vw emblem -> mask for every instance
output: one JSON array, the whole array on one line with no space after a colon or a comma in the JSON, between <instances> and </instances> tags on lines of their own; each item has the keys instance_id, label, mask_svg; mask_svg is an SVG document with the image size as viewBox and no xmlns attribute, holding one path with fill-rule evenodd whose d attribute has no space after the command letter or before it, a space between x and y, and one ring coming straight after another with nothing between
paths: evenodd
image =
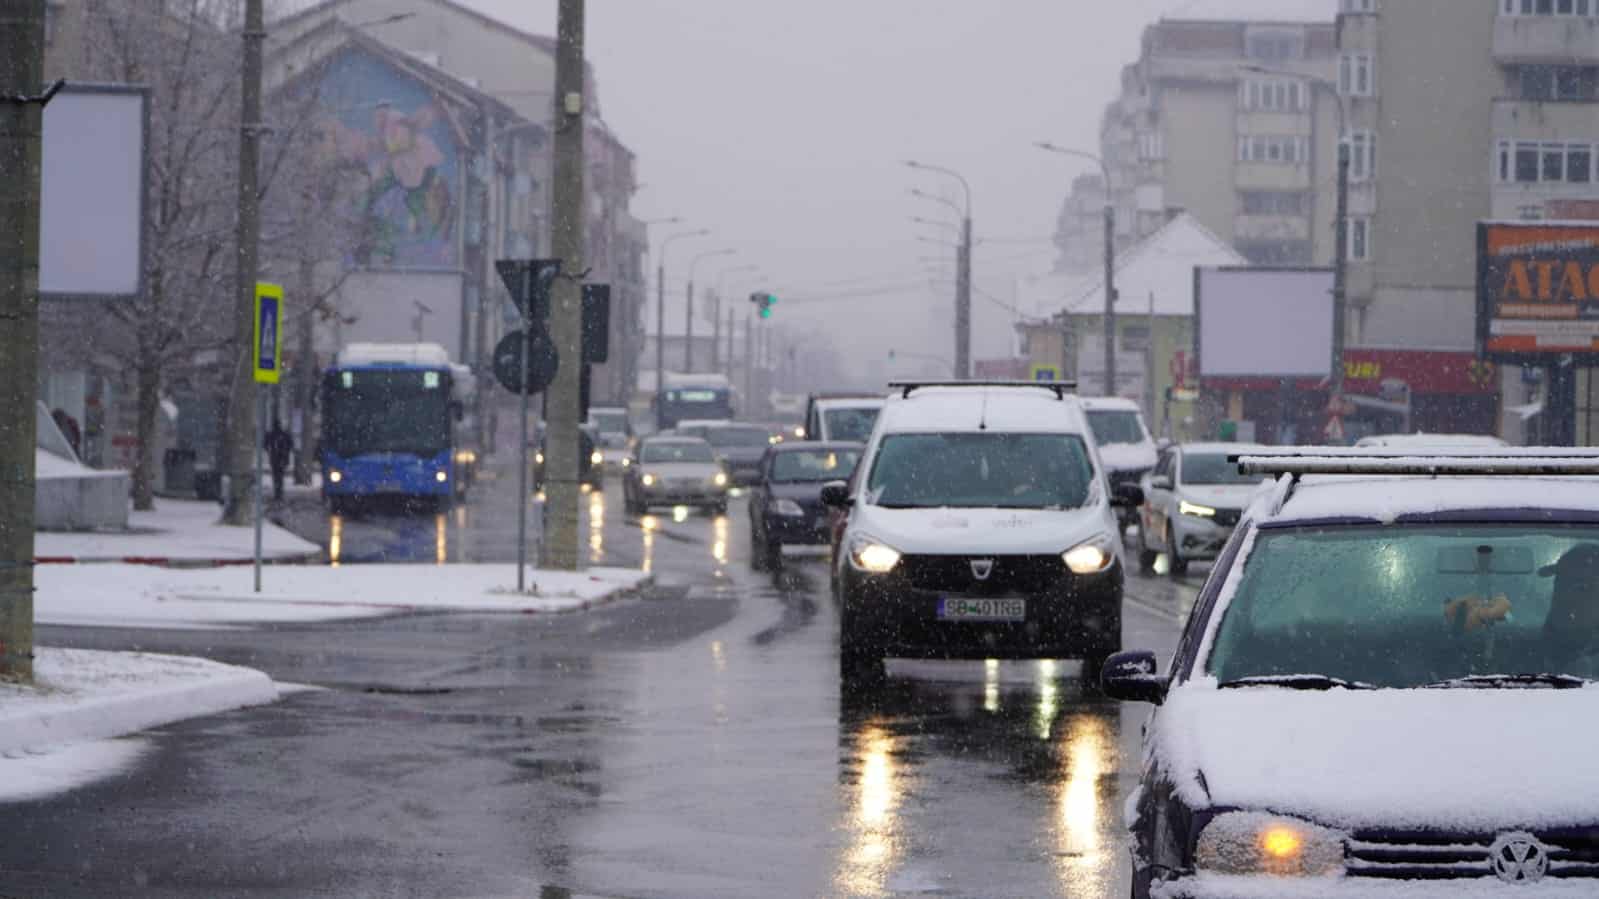
<instances>
[{"instance_id":1,"label":"vw emblem","mask_svg":"<svg viewBox=\"0 0 1599 899\"><path fill-rule=\"evenodd\" d=\"M1523 883L1540 881L1547 874L1549 863L1548 852L1542 843L1530 833L1518 832L1500 835L1489 848L1489 861L1496 876L1506 883Z\"/></svg>"},{"instance_id":2,"label":"vw emblem","mask_svg":"<svg viewBox=\"0 0 1599 899\"><path fill-rule=\"evenodd\" d=\"M977 581L986 581L991 575L994 565L994 560L990 559L975 559L970 562L972 574Z\"/></svg>"}]
</instances>

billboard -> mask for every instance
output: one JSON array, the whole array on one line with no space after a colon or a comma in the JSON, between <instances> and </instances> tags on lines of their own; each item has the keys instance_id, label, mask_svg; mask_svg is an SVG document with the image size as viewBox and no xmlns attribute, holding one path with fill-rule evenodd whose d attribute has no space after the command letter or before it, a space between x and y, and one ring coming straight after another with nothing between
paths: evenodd
<instances>
[{"instance_id":1,"label":"billboard","mask_svg":"<svg viewBox=\"0 0 1599 899\"><path fill-rule=\"evenodd\" d=\"M123 85L72 84L64 86L44 107L42 122L39 290L43 298L131 299L143 292L142 241L146 198L148 89Z\"/></svg>"},{"instance_id":2,"label":"billboard","mask_svg":"<svg viewBox=\"0 0 1599 899\"><path fill-rule=\"evenodd\" d=\"M1485 222L1478 225L1478 269L1477 340L1479 348L1490 361L1513 364L1540 364L1556 355L1576 354L1584 365L1599 362L1599 222L1538 222Z\"/></svg>"},{"instance_id":3,"label":"billboard","mask_svg":"<svg viewBox=\"0 0 1599 899\"><path fill-rule=\"evenodd\" d=\"M1194 311L1196 319L1194 348L1200 377L1326 377L1330 372L1333 325L1332 270L1315 268L1295 269L1250 267L1195 267Z\"/></svg>"}]
</instances>

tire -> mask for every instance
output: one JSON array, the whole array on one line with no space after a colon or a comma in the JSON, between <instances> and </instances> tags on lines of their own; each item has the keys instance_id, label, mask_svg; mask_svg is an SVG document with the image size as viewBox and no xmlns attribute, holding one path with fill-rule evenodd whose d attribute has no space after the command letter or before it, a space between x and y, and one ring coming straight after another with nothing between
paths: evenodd
<instances>
[{"instance_id":1,"label":"tire","mask_svg":"<svg viewBox=\"0 0 1599 899\"><path fill-rule=\"evenodd\" d=\"M766 554L765 569L772 571L779 571L784 567L781 542L769 538L763 547Z\"/></svg>"},{"instance_id":2,"label":"tire","mask_svg":"<svg viewBox=\"0 0 1599 899\"><path fill-rule=\"evenodd\" d=\"M349 505L344 497L336 496L328 496L329 514L335 516L343 516L348 514Z\"/></svg>"},{"instance_id":3,"label":"tire","mask_svg":"<svg viewBox=\"0 0 1599 899\"><path fill-rule=\"evenodd\" d=\"M728 503L725 499L714 503L709 508L712 514L718 516L726 515L728 511Z\"/></svg>"},{"instance_id":4,"label":"tire","mask_svg":"<svg viewBox=\"0 0 1599 899\"><path fill-rule=\"evenodd\" d=\"M856 645L841 645L839 661L840 667L840 685L841 693L847 696L851 693L874 689L881 686L886 679L886 668L885 661L881 654L875 650Z\"/></svg>"},{"instance_id":5,"label":"tire","mask_svg":"<svg viewBox=\"0 0 1599 899\"><path fill-rule=\"evenodd\" d=\"M767 571L769 567L769 551L765 543L759 540L752 524L750 536L750 565L753 570L759 572Z\"/></svg>"},{"instance_id":6,"label":"tire","mask_svg":"<svg viewBox=\"0 0 1599 899\"><path fill-rule=\"evenodd\" d=\"M1165 534L1167 545L1167 553L1169 561L1169 576L1177 578L1187 573L1188 567L1188 561L1181 556L1176 539L1168 524Z\"/></svg>"},{"instance_id":7,"label":"tire","mask_svg":"<svg viewBox=\"0 0 1599 899\"><path fill-rule=\"evenodd\" d=\"M1083 658L1081 665L1080 681L1082 693L1087 696L1099 696L1103 695L1101 684L1101 674L1109 655L1097 654Z\"/></svg>"}]
</instances>

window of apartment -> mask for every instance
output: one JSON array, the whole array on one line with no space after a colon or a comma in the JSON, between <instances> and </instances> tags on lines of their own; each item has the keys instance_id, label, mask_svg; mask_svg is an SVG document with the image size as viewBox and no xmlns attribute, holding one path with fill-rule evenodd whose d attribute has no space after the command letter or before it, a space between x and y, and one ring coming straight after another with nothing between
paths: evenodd
<instances>
[{"instance_id":1,"label":"window of apartment","mask_svg":"<svg viewBox=\"0 0 1599 899\"><path fill-rule=\"evenodd\" d=\"M1160 131L1148 131L1140 134L1138 138L1138 153L1141 160L1150 161L1165 159L1163 135Z\"/></svg>"},{"instance_id":2,"label":"window of apartment","mask_svg":"<svg viewBox=\"0 0 1599 899\"><path fill-rule=\"evenodd\" d=\"M1501 0L1501 15L1510 16L1582 16L1599 15L1599 0Z\"/></svg>"},{"instance_id":3,"label":"window of apartment","mask_svg":"<svg viewBox=\"0 0 1599 899\"><path fill-rule=\"evenodd\" d=\"M1269 135L1244 135L1239 138L1238 160L1242 162L1256 162L1278 164L1300 164L1308 161L1308 141L1304 137Z\"/></svg>"},{"instance_id":4,"label":"window of apartment","mask_svg":"<svg viewBox=\"0 0 1599 899\"><path fill-rule=\"evenodd\" d=\"M1375 73L1372 55L1367 53L1343 53L1339 59L1339 92L1347 96L1371 96L1375 91Z\"/></svg>"},{"instance_id":5,"label":"window of apartment","mask_svg":"<svg viewBox=\"0 0 1599 899\"><path fill-rule=\"evenodd\" d=\"M1247 111L1303 111L1306 105L1306 92L1302 83L1296 80L1247 80L1240 84L1240 98L1243 109Z\"/></svg>"},{"instance_id":6,"label":"window of apartment","mask_svg":"<svg viewBox=\"0 0 1599 899\"><path fill-rule=\"evenodd\" d=\"M1588 142L1544 142L1499 140L1496 147L1495 176L1502 183L1543 183L1592 184L1595 176L1594 166L1595 146Z\"/></svg>"},{"instance_id":7,"label":"window of apartment","mask_svg":"<svg viewBox=\"0 0 1599 899\"><path fill-rule=\"evenodd\" d=\"M1350 261L1367 261L1370 257L1370 217L1357 216L1347 219L1346 258Z\"/></svg>"},{"instance_id":8,"label":"window of apartment","mask_svg":"<svg viewBox=\"0 0 1599 899\"><path fill-rule=\"evenodd\" d=\"M1246 37L1246 56L1255 60L1279 62L1303 57L1303 40L1301 34L1296 31L1255 31Z\"/></svg>"},{"instance_id":9,"label":"window of apartment","mask_svg":"<svg viewBox=\"0 0 1599 899\"><path fill-rule=\"evenodd\" d=\"M1356 131L1351 133L1346 142L1349 148L1350 160L1349 176L1351 181L1365 181L1375 177L1376 159L1376 136L1374 132L1366 131Z\"/></svg>"},{"instance_id":10,"label":"window of apartment","mask_svg":"<svg viewBox=\"0 0 1599 899\"><path fill-rule=\"evenodd\" d=\"M1525 65L1517 68L1518 97L1523 100L1540 101L1552 101L1567 100L1590 101L1599 98L1599 67L1570 65Z\"/></svg>"},{"instance_id":11,"label":"window of apartment","mask_svg":"<svg viewBox=\"0 0 1599 899\"><path fill-rule=\"evenodd\" d=\"M1240 240L1235 242L1235 249L1252 264L1263 266L1309 265L1312 260L1312 249L1309 241L1299 240Z\"/></svg>"},{"instance_id":12,"label":"window of apartment","mask_svg":"<svg viewBox=\"0 0 1599 899\"><path fill-rule=\"evenodd\" d=\"M1376 12L1377 0L1340 0L1339 8L1341 13L1371 13Z\"/></svg>"},{"instance_id":13,"label":"window of apartment","mask_svg":"<svg viewBox=\"0 0 1599 899\"><path fill-rule=\"evenodd\" d=\"M1146 325L1129 325L1120 325L1120 349L1124 351L1144 351L1150 346L1150 328Z\"/></svg>"},{"instance_id":14,"label":"window of apartment","mask_svg":"<svg viewBox=\"0 0 1599 899\"><path fill-rule=\"evenodd\" d=\"M1244 190L1239 192L1241 213L1245 215L1302 216L1308 214L1309 204L1309 194L1300 191L1260 190Z\"/></svg>"}]
</instances>

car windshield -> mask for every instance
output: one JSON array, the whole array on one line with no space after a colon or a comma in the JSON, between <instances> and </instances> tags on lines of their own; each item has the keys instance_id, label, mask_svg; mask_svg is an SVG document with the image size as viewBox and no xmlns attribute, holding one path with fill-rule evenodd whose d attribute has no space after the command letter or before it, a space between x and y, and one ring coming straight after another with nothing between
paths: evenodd
<instances>
[{"instance_id":1,"label":"car windshield","mask_svg":"<svg viewBox=\"0 0 1599 899\"><path fill-rule=\"evenodd\" d=\"M746 427L717 427L705 429L702 436L715 448L733 448L764 447L770 444L770 433L764 428L752 426Z\"/></svg>"},{"instance_id":2,"label":"car windshield","mask_svg":"<svg viewBox=\"0 0 1599 899\"><path fill-rule=\"evenodd\" d=\"M1599 527L1543 525L1419 525L1306 527L1260 531L1248 556L1238 586L1219 623L1206 668L1221 681L1313 674L1382 687L1410 687L1457 682L1464 678L1555 674L1599 678Z\"/></svg>"},{"instance_id":3,"label":"car windshield","mask_svg":"<svg viewBox=\"0 0 1599 899\"><path fill-rule=\"evenodd\" d=\"M860 457L860 450L822 450L789 451L777 454L772 461L770 480L777 483L814 482L848 479Z\"/></svg>"},{"instance_id":4,"label":"car windshield","mask_svg":"<svg viewBox=\"0 0 1599 899\"><path fill-rule=\"evenodd\" d=\"M863 443L870 437L880 410L876 407L830 409L823 412L822 416L825 421L826 439Z\"/></svg>"},{"instance_id":5,"label":"car windshield","mask_svg":"<svg viewBox=\"0 0 1599 899\"><path fill-rule=\"evenodd\" d=\"M883 439L872 467L869 484L870 501L883 506L909 508L938 507L1004 508L1075 508L1087 502L1094 473L1083 441L1075 435L998 433L950 433L946 434L898 434Z\"/></svg>"},{"instance_id":6,"label":"car windshield","mask_svg":"<svg viewBox=\"0 0 1599 899\"><path fill-rule=\"evenodd\" d=\"M646 441L641 448L641 462L646 463L711 463L715 458L712 449L708 444L701 441Z\"/></svg>"},{"instance_id":7,"label":"car windshield","mask_svg":"<svg viewBox=\"0 0 1599 899\"><path fill-rule=\"evenodd\" d=\"M590 414L590 423L602 434L625 433L628 429L628 418L625 412L603 412L597 411Z\"/></svg>"},{"instance_id":8,"label":"car windshield","mask_svg":"<svg viewBox=\"0 0 1599 899\"><path fill-rule=\"evenodd\" d=\"M1095 410L1087 412L1088 422L1098 445L1123 444L1139 444L1145 442L1145 435L1138 412L1123 410Z\"/></svg>"},{"instance_id":9,"label":"car windshield","mask_svg":"<svg viewBox=\"0 0 1599 899\"><path fill-rule=\"evenodd\" d=\"M1238 472L1237 465L1228 462L1226 453L1206 453L1184 452L1181 458L1181 483L1188 485L1236 485L1259 484L1262 480L1261 475L1243 475Z\"/></svg>"}]
</instances>

